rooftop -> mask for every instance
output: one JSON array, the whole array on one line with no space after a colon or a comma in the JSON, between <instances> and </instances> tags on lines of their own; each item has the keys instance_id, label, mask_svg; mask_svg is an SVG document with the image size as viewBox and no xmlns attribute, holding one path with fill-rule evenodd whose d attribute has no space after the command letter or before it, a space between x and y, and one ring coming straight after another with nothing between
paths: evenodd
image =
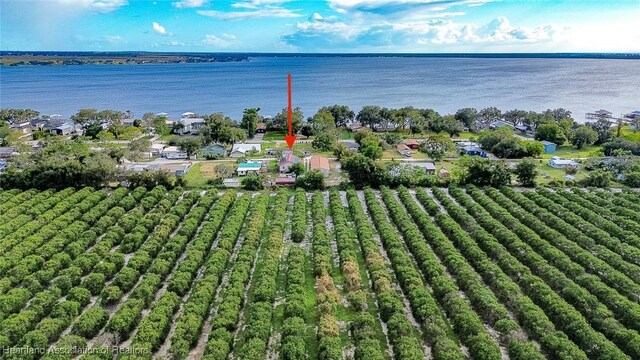
<instances>
[{"instance_id":1,"label":"rooftop","mask_svg":"<svg viewBox=\"0 0 640 360\"><path fill-rule=\"evenodd\" d=\"M261 162L244 162L239 164L238 165L238 169L250 170L253 169L259 170L261 168L262 164Z\"/></svg>"},{"instance_id":2,"label":"rooftop","mask_svg":"<svg viewBox=\"0 0 640 360\"><path fill-rule=\"evenodd\" d=\"M328 158L323 157L319 156L313 156L310 160L310 168L313 170L319 169L330 170L330 166Z\"/></svg>"}]
</instances>

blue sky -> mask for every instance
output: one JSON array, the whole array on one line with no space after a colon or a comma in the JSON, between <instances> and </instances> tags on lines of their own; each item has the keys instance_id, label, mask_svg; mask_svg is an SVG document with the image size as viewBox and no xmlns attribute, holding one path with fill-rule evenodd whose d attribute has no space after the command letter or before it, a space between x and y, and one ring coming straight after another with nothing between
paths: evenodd
<instances>
[{"instance_id":1,"label":"blue sky","mask_svg":"<svg viewBox=\"0 0 640 360\"><path fill-rule=\"evenodd\" d=\"M90 50L100 51L133 50L182 52L187 51L207 52L228 51L269 52L640 52L640 0L310 0L36 0L0 0L0 50Z\"/></svg>"}]
</instances>

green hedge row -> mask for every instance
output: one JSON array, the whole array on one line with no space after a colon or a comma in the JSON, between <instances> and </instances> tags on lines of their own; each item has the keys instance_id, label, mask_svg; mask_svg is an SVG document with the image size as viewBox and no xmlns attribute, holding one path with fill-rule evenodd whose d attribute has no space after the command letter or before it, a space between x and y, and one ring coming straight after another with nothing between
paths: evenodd
<instances>
[{"instance_id":1,"label":"green hedge row","mask_svg":"<svg viewBox=\"0 0 640 360\"><path fill-rule=\"evenodd\" d=\"M390 270L387 266L374 237L374 232L355 190L348 190L347 195L350 212L354 222L360 247L365 258L365 263L375 292L379 310L382 320L387 324L388 332L388 337L393 347L395 357L400 360L415 360L424 359L425 355L420 341L416 334L416 330L405 316L403 300L397 292L391 286L392 279L390 274ZM366 358L361 356L357 360L362 360Z\"/></svg>"},{"instance_id":2,"label":"green hedge row","mask_svg":"<svg viewBox=\"0 0 640 360\"><path fill-rule=\"evenodd\" d=\"M532 274L530 269L524 265L500 243L513 244L512 249L524 249L526 245L518 239L516 235L498 221L493 218L479 205L475 203L459 188L451 188L450 193L485 230L491 232L494 243L490 243L491 247L485 245L484 249L491 258L498 259L500 267L512 277L517 280L517 282L531 298L541 306L559 328L568 334L570 338L582 348L590 359L598 359L627 358L624 354L602 334L594 330L582 314L569 304L560 296L542 279ZM576 286L562 274L554 270L543 260L535 263L534 271L538 272L543 269L552 271L557 274L554 278L545 277L553 283L565 277L568 288L563 289L562 295L571 296L576 294ZM526 253L519 250L515 252L522 258L526 256L535 258L535 252ZM494 239L500 239L499 243Z\"/></svg>"},{"instance_id":3,"label":"green hedge row","mask_svg":"<svg viewBox=\"0 0 640 360\"><path fill-rule=\"evenodd\" d=\"M294 196L293 213L292 220L291 239L297 243L302 242L305 236L307 225L307 208L306 210L307 199L305 191L302 189L297 189Z\"/></svg>"},{"instance_id":4,"label":"green hedge row","mask_svg":"<svg viewBox=\"0 0 640 360\"><path fill-rule=\"evenodd\" d=\"M276 196L276 201L272 213L272 217L268 227L268 236L256 264L256 273L252 276L253 281L247 301L245 322L246 326L240 338L237 348L234 349L235 357L245 360L263 359L265 354L270 334L273 309L276 293L276 284L279 268L280 259L284 243L285 220L287 211L289 197L286 190L281 190Z\"/></svg>"},{"instance_id":5,"label":"green hedge row","mask_svg":"<svg viewBox=\"0 0 640 360\"><path fill-rule=\"evenodd\" d=\"M387 188L383 190L383 197L390 209L395 208L400 212L405 209L417 225L424 238L446 267L449 273L455 278L457 283L465 293L471 304L479 315L499 333L501 343L507 346L511 359L544 359L543 355L538 351L532 343L522 339L523 332L518 323L509 318L507 309L484 284L482 279L459 253L437 226L412 198L408 190L400 186L397 193L400 200L404 205L404 209L398 206ZM415 247L417 252L427 252L426 244L405 237L405 240L410 248ZM441 293L437 285L446 285L447 281L434 283L434 292L438 293L440 303L447 302L447 295ZM410 222L409 218L396 212L399 221ZM444 306L450 312L451 303ZM455 324L457 316L450 315ZM468 318L469 325L476 321ZM495 349L493 345L489 345L487 349ZM440 271L436 270L439 276L443 275ZM427 258L423 255L415 258ZM484 354L481 358L486 358L488 354ZM456 286L449 285L451 290ZM463 309L455 309L452 311L459 311ZM468 337L469 333L462 337Z\"/></svg>"},{"instance_id":6,"label":"green hedge row","mask_svg":"<svg viewBox=\"0 0 640 360\"><path fill-rule=\"evenodd\" d=\"M226 359L231 350L233 332L237 329L240 313L245 301L244 296L245 288L251 276L251 271L261 243L263 230L267 214L269 199L267 195L262 194L255 198L248 225L245 230L244 240L234 263L226 285L220 293L221 300L211 321L211 328L205 350L204 359Z\"/></svg>"},{"instance_id":7,"label":"green hedge row","mask_svg":"<svg viewBox=\"0 0 640 360\"><path fill-rule=\"evenodd\" d=\"M169 352L175 359L186 358L191 347L197 343L202 326L210 312L211 306L214 300L215 294L223 275L229 264L229 259L239 236L250 206L257 203L251 201L251 195L245 194L238 199L230 211L225 223L220 231L216 248L207 257L202 278L192 285L193 289L183 307L183 311L176 321L175 331L171 339L171 345Z\"/></svg>"}]
</instances>

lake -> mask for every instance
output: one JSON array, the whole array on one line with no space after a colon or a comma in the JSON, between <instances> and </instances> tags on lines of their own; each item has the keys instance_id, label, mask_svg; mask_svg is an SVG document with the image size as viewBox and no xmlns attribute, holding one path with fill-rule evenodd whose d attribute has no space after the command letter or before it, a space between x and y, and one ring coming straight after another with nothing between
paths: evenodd
<instances>
[{"instance_id":1,"label":"lake","mask_svg":"<svg viewBox=\"0 0 640 360\"><path fill-rule=\"evenodd\" d=\"M441 113L453 113L459 108L496 106L504 111L515 108L539 111L549 108L563 107L572 111L576 120L584 120L584 113L603 108L617 115L640 109L640 60L543 58L463 58L419 57L289 57L252 57L250 61L190 64L43 66L0 67L0 107L37 109L44 114L72 115L80 108L131 110L138 118L145 112L168 112L173 119L188 111L199 113L222 112L238 120L246 107L260 107L262 115L274 115L286 106L286 76L291 72L293 79L293 104L301 107L306 116L312 115L320 106L345 103L357 112L364 105L373 104L388 107L410 106L435 109Z\"/></svg>"}]
</instances>

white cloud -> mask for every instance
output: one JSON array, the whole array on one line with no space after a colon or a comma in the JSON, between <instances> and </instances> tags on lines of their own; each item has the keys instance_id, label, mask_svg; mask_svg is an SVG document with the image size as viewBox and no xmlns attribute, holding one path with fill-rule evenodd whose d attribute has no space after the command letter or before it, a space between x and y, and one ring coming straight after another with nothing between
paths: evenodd
<instances>
[{"instance_id":1,"label":"white cloud","mask_svg":"<svg viewBox=\"0 0 640 360\"><path fill-rule=\"evenodd\" d=\"M104 36L104 38L107 42L115 44L121 42L123 38L119 35L106 35L108 36Z\"/></svg>"},{"instance_id":2,"label":"white cloud","mask_svg":"<svg viewBox=\"0 0 640 360\"><path fill-rule=\"evenodd\" d=\"M173 2L172 5L173 6L177 8L193 8L200 7L204 5L209 1L207 0L182 0L177 2Z\"/></svg>"},{"instance_id":3,"label":"white cloud","mask_svg":"<svg viewBox=\"0 0 640 360\"><path fill-rule=\"evenodd\" d=\"M381 22L370 25L363 21L326 21L322 18L298 23L294 32L285 35L281 38L285 43L307 49L320 48L328 45L346 48L362 47L371 48L381 47L402 48L414 51L429 51L435 46L446 45L450 47L461 45L486 44L490 45L495 44L507 45L529 43L542 43L551 41L565 29L549 25L536 28L512 26L506 17L499 17L482 26L468 23L460 23L442 19L433 19L428 21L394 22Z\"/></svg>"},{"instance_id":4,"label":"white cloud","mask_svg":"<svg viewBox=\"0 0 640 360\"><path fill-rule=\"evenodd\" d=\"M250 11L235 11L229 12L209 10L201 10L197 11L200 15L212 17L224 20L238 20L254 18L289 18L302 16L294 11L279 7L273 7L269 6L264 8Z\"/></svg>"},{"instance_id":5,"label":"white cloud","mask_svg":"<svg viewBox=\"0 0 640 360\"><path fill-rule=\"evenodd\" d=\"M390 13L404 11L419 8L429 8L434 11L443 10L456 5L465 5L473 7L480 6L494 0L405 0L327 0L330 6L335 9L344 12L351 10L367 12Z\"/></svg>"},{"instance_id":6,"label":"white cloud","mask_svg":"<svg viewBox=\"0 0 640 360\"><path fill-rule=\"evenodd\" d=\"M223 33L221 37L214 35L209 34L205 35L205 37L202 41L203 45L210 46L220 48L226 48L238 45L240 43L235 36L235 35Z\"/></svg>"},{"instance_id":7,"label":"white cloud","mask_svg":"<svg viewBox=\"0 0 640 360\"><path fill-rule=\"evenodd\" d=\"M171 33L167 32L166 28L158 23L159 22L153 22L152 25L154 31L162 35L171 35Z\"/></svg>"},{"instance_id":8,"label":"white cloud","mask_svg":"<svg viewBox=\"0 0 640 360\"><path fill-rule=\"evenodd\" d=\"M128 0L57 0L58 3L69 6L76 7L81 9L103 13L106 13L114 11L124 6L128 5Z\"/></svg>"},{"instance_id":9,"label":"white cloud","mask_svg":"<svg viewBox=\"0 0 640 360\"><path fill-rule=\"evenodd\" d=\"M257 9L261 7L266 6L280 5L287 2L292 0L251 0L249 1L244 1L233 3L231 6L235 8Z\"/></svg>"}]
</instances>

